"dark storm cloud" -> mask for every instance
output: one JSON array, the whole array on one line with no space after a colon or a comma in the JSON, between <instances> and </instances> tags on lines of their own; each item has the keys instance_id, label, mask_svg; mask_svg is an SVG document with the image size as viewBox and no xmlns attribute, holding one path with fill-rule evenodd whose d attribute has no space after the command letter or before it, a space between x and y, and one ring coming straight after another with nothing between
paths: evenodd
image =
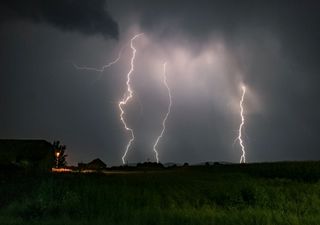
<instances>
[{"instance_id":1,"label":"dark storm cloud","mask_svg":"<svg viewBox=\"0 0 320 225\"><path fill-rule=\"evenodd\" d=\"M238 1L207 0L191 1L163 1L151 2L143 0L139 0L128 4L141 14L140 22L143 29L149 30L155 33L161 31L164 36L182 32L186 34L187 38L201 42L209 38L211 33L216 32L223 36L227 40L232 41L240 29L249 29L248 31L255 29L262 30L269 30L282 39L287 51L304 61L314 61L315 57L301 58L301 53L307 54L309 52L315 53L320 50L317 43L320 38L319 25L319 17L320 5L318 1L254 1L250 0ZM158 29L164 27L166 29Z\"/></svg>"},{"instance_id":2,"label":"dark storm cloud","mask_svg":"<svg viewBox=\"0 0 320 225\"><path fill-rule=\"evenodd\" d=\"M53 0L31 0L27 1L13 0L5 0L0 2L0 6L5 7L1 10L1 14L0 18L3 20L14 19L20 19L31 20L32 22L39 23L44 22L65 31L76 31L84 34L93 35L99 34L106 38L110 37L114 38L118 38L118 26L106 9L106 4L105 0Z\"/></svg>"}]
</instances>

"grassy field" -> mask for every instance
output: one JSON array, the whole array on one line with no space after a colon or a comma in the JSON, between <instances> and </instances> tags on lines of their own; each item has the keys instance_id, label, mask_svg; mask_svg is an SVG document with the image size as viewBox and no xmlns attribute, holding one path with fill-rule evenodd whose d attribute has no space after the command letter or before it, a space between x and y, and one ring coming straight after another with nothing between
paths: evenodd
<instances>
[{"instance_id":1,"label":"grassy field","mask_svg":"<svg viewBox=\"0 0 320 225\"><path fill-rule=\"evenodd\" d=\"M64 225L73 224L91 224L116 225L121 224L144 225L153 225L160 224L167 225L184 224L208 225L213 224L248 225L255 224L259 225L294 224L306 225L311 224L320 225L320 162L292 162L283 163L232 165L194 166L168 169L148 170L147 169L120 174L60 174L34 175L18 174L12 175L2 174L0 188L0 224L37 224L41 225L58 224Z\"/></svg>"}]
</instances>

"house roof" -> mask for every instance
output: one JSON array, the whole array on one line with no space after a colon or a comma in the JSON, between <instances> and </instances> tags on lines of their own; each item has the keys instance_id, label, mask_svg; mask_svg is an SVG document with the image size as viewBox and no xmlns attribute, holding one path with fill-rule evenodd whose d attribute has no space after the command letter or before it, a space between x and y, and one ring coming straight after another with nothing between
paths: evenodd
<instances>
[{"instance_id":1,"label":"house roof","mask_svg":"<svg viewBox=\"0 0 320 225\"><path fill-rule=\"evenodd\" d=\"M97 158L98 159L95 159L88 163L87 165L96 165L106 167L106 165L101 159Z\"/></svg>"}]
</instances>

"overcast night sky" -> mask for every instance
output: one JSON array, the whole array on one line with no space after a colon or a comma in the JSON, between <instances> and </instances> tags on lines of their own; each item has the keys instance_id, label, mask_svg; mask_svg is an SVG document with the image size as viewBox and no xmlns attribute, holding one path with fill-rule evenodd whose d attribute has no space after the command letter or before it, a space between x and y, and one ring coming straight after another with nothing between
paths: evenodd
<instances>
[{"instance_id":1,"label":"overcast night sky","mask_svg":"<svg viewBox=\"0 0 320 225\"><path fill-rule=\"evenodd\" d=\"M152 147L161 130L161 123L168 106L168 94L163 82L163 63L167 61L167 78L172 94L173 105L166 124L167 128L158 146L160 162L186 162L223 161L238 162L242 153L238 142L234 142L240 124L239 105L242 84L246 85L247 91L244 102L246 120L243 137L247 152L247 162L294 160L320 160L319 142L320 130L320 65L319 61L320 43L320 4L315 1L218 1L188 0L184 1L114 0L32 0L28 1L6 0L0 3L0 138L59 140L66 145L69 165L100 158L109 165L119 165L130 135L125 130L120 120L118 104L126 91L126 76L130 69L132 50L128 44L134 34L145 33L133 42L137 50L131 84L135 95L125 108L126 121L134 130L136 138L127 156L128 162L155 161ZM101 73L87 70L77 70L73 65L100 67L117 58L122 48L122 54L119 62Z\"/></svg>"}]
</instances>

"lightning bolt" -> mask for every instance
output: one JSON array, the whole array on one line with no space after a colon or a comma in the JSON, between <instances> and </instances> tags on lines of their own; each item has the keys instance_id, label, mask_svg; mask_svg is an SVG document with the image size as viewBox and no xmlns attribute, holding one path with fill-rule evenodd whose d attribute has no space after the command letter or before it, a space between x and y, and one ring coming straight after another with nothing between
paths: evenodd
<instances>
[{"instance_id":1,"label":"lightning bolt","mask_svg":"<svg viewBox=\"0 0 320 225\"><path fill-rule=\"evenodd\" d=\"M124 118L124 112L125 114L123 107L124 106L130 101L133 96L133 91L130 85L131 77L131 75L134 70L134 61L136 53L136 50L133 44L134 40L140 36L144 34L142 33L136 35L130 39L130 46L132 50L131 66L130 70L127 75L127 82L126 80L127 89L122 100L118 103L119 108L121 112L120 115L120 119L123 124L125 129L130 132L131 136L131 137L126 147L126 149L124 154L122 157L122 161L124 165L125 163L125 158L130 147L135 138L134 133L132 128L128 127L126 122ZM102 74L105 70L118 62L121 58L122 52L127 45L126 43L120 50L117 58L103 66L101 68L84 66L80 66L74 63L73 64L74 67L78 70L87 70L99 72L101 73L100 77L96 80L98 80L101 78Z\"/></svg>"},{"instance_id":2,"label":"lightning bolt","mask_svg":"<svg viewBox=\"0 0 320 225\"><path fill-rule=\"evenodd\" d=\"M163 120L162 125L162 129L160 134L157 138L153 147L153 150L155 153L157 163L159 163L159 158L157 148L157 146L165 131L166 127L166 121L171 111L172 101L171 91L167 82L166 71L166 61L163 65L163 82L167 89L169 98L169 103L167 112Z\"/></svg>"},{"instance_id":3,"label":"lightning bolt","mask_svg":"<svg viewBox=\"0 0 320 225\"><path fill-rule=\"evenodd\" d=\"M89 70L99 72L103 73L101 72L103 72L108 68L114 64L115 64L120 60L123 49L123 47L119 52L118 57L112 61L105 65L104 65L100 68L91 67L83 66L78 66L77 64L73 64L74 67L78 70Z\"/></svg>"},{"instance_id":4,"label":"lightning bolt","mask_svg":"<svg viewBox=\"0 0 320 225\"><path fill-rule=\"evenodd\" d=\"M125 158L131 145L134 140L135 136L134 135L133 129L129 127L128 126L124 118L124 113L125 113L123 108L133 97L133 91L130 84L131 78L131 74L133 73L134 69L134 63L136 52L137 51L133 44L134 40L140 36L144 34L142 33L140 34L138 34L133 37L130 42L130 46L132 50L131 67L127 75L127 82L126 80L127 90L123 98L119 103L118 105L121 112L120 115L120 119L123 124L125 129L130 132L131 137L126 147L125 153L123 154L122 159L123 164L125 164Z\"/></svg>"},{"instance_id":5,"label":"lightning bolt","mask_svg":"<svg viewBox=\"0 0 320 225\"><path fill-rule=\"evenodd\" d=\"M118 54L118 57L116 58L112 61L104 65L100 68L84 66L80 66L74 63L73 64L74 67L78 70L87 70L91 71L100 72L100 76L92 82L94 83L99 80L100 80L103 74L102 74L105 70L118 62L121 58L122 52L127 45L126 43L120 50Z\"/></svg>"},{"instance_id":6,"label":"lightning bolt","mask_svg":"<svg viewBox=\"0 0 320 225\"><path fill-rule=\"evenodd\" d=\"M238 135L237 140L239 140L239 143L241 148L242 154L240 158L240 163L245 163L246 159L245 156L245 147L243 143L242 136L242 129L245 123L244 114L243 116L244 112L243 103L246 91L246 87L244 86L242 86L242 96L240 102L240 111L241 123L240 123Z\"/></svg>"}]
</instances>

